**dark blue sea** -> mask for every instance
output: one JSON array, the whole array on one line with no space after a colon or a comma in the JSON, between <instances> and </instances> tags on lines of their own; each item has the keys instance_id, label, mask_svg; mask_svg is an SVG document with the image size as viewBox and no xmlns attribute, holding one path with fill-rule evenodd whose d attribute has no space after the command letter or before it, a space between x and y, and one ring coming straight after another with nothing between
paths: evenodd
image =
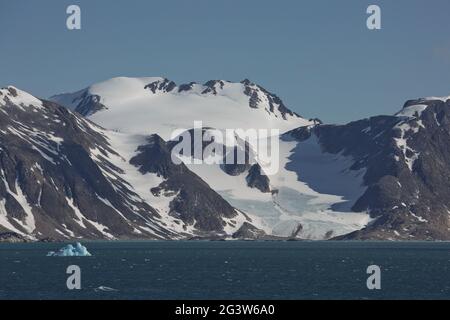
<instances>
[{"instance_id":1,"label":"dark blue sea","mask_svg":"<svg viewBox=\"0 0 450 320\"><path fill-rule=\"evenodd\" d=\"M450 243L427 243L417 242L403 243L381 242L204 242L200 241L172 242L82 242L94 256L90 257L46 257L47 252L60 249L65 244L57 243L0 244L0 299L188 299L403 299L450 299ZM368 290L366 283L368 276L366 272L369 265L378 265L381 269L381 290ZM81 290L68 290L66 268L71 265L78 265L81 270Z\"/></svg>"}]
</instances>

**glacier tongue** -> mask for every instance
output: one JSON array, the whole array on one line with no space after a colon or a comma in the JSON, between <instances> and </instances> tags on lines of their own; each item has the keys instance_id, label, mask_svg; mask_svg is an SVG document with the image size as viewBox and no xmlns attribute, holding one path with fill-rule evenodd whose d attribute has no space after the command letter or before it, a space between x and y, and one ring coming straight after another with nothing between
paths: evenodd
<instances>
[{"instance_id":1,"label":"glacier tongue","mask_svg":"<svg viewBox=\"0 0 450 320\"><path fill-rule=\"evenodd\" d=\"M372 220L366 212L358 213L352 212L351 208L355 201L367 190L363 183L364 170L355 171L350 169L354 162L351 158L340 155L328 154L322 151L316 138L313 135L310 139L300 142L283 137L280 141L280 169L275 175L269 175L272 193L263 193L247 185L244 174L233 176L226 174L219 165L197 164L188 164L189 169L206 181L229 202L234 206L247 213L253 219L257 217L255 226L275 236L286 237L292 236L300 226L301 230L296 236L305 239L320 240L349 233L363 228Z\"/></svg>"}]
</instances>

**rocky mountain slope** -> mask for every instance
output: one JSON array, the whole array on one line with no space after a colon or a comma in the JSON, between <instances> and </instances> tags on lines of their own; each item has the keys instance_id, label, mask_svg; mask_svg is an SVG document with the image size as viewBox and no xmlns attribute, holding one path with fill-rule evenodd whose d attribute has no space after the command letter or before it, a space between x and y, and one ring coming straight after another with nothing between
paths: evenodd
<instances>
[{"instance_id":1,"label":"rocky mountain slope","mask_svg":"<svg viewBox=\"0 0 450 320\"><path fill-rule=\"evenodd\" d=\"M122 134L108 131L55 103L38 99L13 87L0 90L0 232L14 232L19 235L37 239L50 237L56 239L77 238L100 239L178 239L199 236L230 236L246 222L251 224L251 219L234 208L197 176L188 170L183 164L174 165L164 141L158 136L142 136Z\"/></svg>"},{"instance_id":2,"label":"rocky mountain slope","mask_svg":"<svg viewBox=\"0 0 450 320\"><path fill-rule=\"evenodd\" d=\"M435 239L446 240L450 239L450 212L449 208L450 194L450 151L447 144L450 139L450 101L446 98L429 98L407 102L402 110L394 116L379 116L354 122L340 126L323 125L308 129L302 128L293 131L288 134L301 143L315 138L325 152L353 158L351 171L364 170L363 184L367 187L365 191L352 205L351 209L356 212L367 211L373 220L366 228L338 238L341 239L364 239L431 240Z\"/></svg>"}]
</instances>

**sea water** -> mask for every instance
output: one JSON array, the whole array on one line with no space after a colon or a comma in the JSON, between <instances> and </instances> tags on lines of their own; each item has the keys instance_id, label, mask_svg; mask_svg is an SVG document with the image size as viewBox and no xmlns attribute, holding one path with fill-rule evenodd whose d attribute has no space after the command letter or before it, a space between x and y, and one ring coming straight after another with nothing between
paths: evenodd
<instances>
[{"instance_id":1,"label":"sea water","mask_svg":"<svg viewBox=\"0 0 450 320\"><path fill-rule=\"evenodd\" d=\"M91 251L92 257L46 257L47 252L59 250L64 244L56 243L0 244L0 299L310 299L450 299L450 243L433 243L413 242L405 243L383 242L244 242L240 241L226 242L186 241L174 242L144 241L140 242L82 242ZM371 265L378 265L381 269L381 290L368 290L367 285L367 268ZM66 283L69 276L66 271L70 265L79 266L81 271L81 290L68 290Z\"/></svg>"}]
</instances>

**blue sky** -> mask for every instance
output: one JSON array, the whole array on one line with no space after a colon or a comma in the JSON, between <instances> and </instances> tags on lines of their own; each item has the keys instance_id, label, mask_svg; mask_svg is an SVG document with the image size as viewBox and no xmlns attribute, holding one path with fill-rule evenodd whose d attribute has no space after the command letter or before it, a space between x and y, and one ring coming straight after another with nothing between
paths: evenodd
<instances>
[{"instance_id":1,"label":"blue sky","mask_svg":"<svg viewBox=\"0 0 450 320\"><path fill-rule=\"evenodd\" d=\"M398 0L392 1L336 0L173 0L169 1L117 0L88 0L84 1L46 0L35 1L21 0L10 1L0 0L0 86L14 85L41 97L47 97L53 94L81 89L93 83L116 76L164 76L178 83L216 79L236 81L248 78L280 96L290 108L307 117L318 117L327 122L342 123L377 114L391 114L397 111L407 99L425 96L450 95L450 3L446 0ZM66 7L70 4L79 4L82 10L82 31L70 31L66 29ZM369 31L366 27L366 8L371 4L378 4L382 10L382 31Z\"/></svg>"}]
</instances>

